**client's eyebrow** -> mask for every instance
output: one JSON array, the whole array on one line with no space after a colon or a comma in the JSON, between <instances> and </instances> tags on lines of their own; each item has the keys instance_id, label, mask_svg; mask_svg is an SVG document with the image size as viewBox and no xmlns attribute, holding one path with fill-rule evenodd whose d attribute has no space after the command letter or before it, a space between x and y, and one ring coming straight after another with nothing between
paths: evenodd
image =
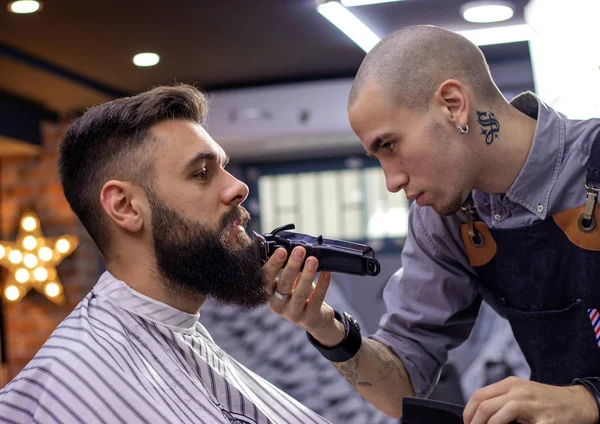
<instances>
[{"instance_id":1,"label":"client's eyebrow","mask_svg":"<svg viewBox=\"0 0 600 424\"><path fill-rule=\"evenodd\" d=\"M200 163L206 161L214 161L218 163L221 167L225 167L229 161L229 157L216 154L215 152L209 151L200 152L195 155L189 160L185 166L185 171L195 167Z\"/></svg>"}]
</instances>

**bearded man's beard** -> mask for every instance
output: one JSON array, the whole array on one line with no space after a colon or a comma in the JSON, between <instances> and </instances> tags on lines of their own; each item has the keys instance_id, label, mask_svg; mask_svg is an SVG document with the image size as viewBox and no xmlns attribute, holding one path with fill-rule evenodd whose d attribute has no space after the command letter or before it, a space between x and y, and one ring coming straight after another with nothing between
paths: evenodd
<instances>
[{"instance_id":1,"label":"bearded man's beard","mask_svg":"<svg viewBox=\"0 0 600 424\"><path fill-rule=\"evenodd\" d=\"M217 232L201 224L190 220L168 207L156 197L153 192L148 193L152 210L152 226L154 247L158 271L170 290L177 296L207 297L222 303L251 308L265 304L269 298L262 272L262 264L259 249L247 236L232 237L231 232L234 221L244 225L250 218L244 207L237 206L222 216Z\"/></svg>"}]
</instances>

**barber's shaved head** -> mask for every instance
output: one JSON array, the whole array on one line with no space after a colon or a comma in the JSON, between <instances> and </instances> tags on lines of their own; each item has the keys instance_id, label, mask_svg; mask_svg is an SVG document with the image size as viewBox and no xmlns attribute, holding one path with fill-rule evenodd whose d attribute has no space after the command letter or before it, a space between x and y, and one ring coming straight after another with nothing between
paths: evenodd
<instances>
[{"instance_id":1,"label":"barber's shaved head","mask_svg":"<svg viewBox=\"0 0 600 424\"><path fill-rule=\"evenodd\" d=\"M464 37L453 32L432 26L411 26L396 31L387 36L370 51L362 63L354 81L349 99L349 108L368 84L377 84L389 92L389 100L396 105L406 107L412 110L420 110L425 109L430 99L441 83L449 79L456 79L471 89L478 98L489 103L495 103L503 98L493 81L483 54L479 48Z\"/></svg>"}]
</instances>

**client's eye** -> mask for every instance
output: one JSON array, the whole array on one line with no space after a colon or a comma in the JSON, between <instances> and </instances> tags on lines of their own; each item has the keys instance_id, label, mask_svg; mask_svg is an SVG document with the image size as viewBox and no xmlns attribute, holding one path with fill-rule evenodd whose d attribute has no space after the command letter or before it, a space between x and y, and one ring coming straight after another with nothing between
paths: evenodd
<instances>
[{"instance_id":1,"label":"client's eye","mask_svg":"<svg viewBox=\"0 0 600 424\"><path fill-rule=\"evenodd\" d=\"M206 167L203 167L202 170L198 171L192 176L196 179L202 180L206 180L208 175L208 171Z\"/></svg>"}]
</instances>

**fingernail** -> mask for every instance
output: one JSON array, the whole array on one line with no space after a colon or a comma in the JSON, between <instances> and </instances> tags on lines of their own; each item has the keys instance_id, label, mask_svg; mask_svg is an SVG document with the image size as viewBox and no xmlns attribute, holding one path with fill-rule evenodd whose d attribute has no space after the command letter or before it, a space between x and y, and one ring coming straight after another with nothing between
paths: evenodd
<instances>
[{"instance_id":1,"label":"fingernail","mask_svg":"<svg viewBox=\"0 0 600 424\"><path fill-rule=\"evenodd\" d=\"M307 260L306 264L310 271L316 269L316 261L312 260Z\"/></svg>"},{"instance_id":2,"label":"fingernail","mask_svg":"<svg viewBox=\"0 0 600 424\"><path fill-rule=\"evenodd\" d=\"M277 253L279 258L283 259L284 257L285 259L286 254L286 250L284 249L278 249L278 252Z\"/></svg>"},{"instance_id":3,"label":"fingernail","mask_svg":"<svg viewBox=\"0 0 600 424\"><path fill-rule=\"evenodd\" d=\"M301 258L303 255L303 251L301 249L298 249L294 250L294 256L297 258Z\"/></svg>"}]
</instances>

